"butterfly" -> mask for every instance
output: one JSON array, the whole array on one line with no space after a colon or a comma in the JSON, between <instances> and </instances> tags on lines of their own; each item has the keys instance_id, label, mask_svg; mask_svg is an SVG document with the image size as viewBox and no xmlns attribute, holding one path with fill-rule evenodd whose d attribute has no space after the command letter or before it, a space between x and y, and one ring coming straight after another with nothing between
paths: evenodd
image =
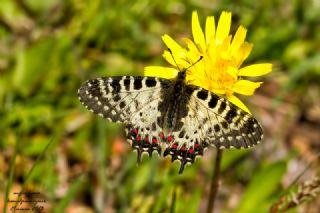
<instances>
[{"instance_id":1,"label":"butterfly","mask_svg":"<svg viewBox=\"0 0 320 213\"><path fill-rule=\"evenodd\" d=\"M186 69L179 71L176 78L170 79L142 76L129 76L103 77L90 80L82 84L78 91L78 95L81 103L88 109L94 113L112 122L120 123L124 123L126 132L127 139L131 144L132 148L137 151L138 162L141 162L141 157L143 153L147 153L150 157L155 152L164 156L171 155L172 162L176 160L180 161L180 166L179 173L182 173L186 164L194 162L196 157L203 155L205 149L210 145L220 149L225 148L248 148L259 143L263 137L262 127L254 117L230 102L225 98L217 95L203 88L186 83Z\"/></svg>"}]
</instances>

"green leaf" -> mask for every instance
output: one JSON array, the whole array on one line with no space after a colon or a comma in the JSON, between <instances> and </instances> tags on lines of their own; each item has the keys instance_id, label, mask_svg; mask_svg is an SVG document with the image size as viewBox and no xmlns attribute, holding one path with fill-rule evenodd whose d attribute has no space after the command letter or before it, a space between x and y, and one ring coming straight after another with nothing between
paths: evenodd
<instances>
[{"instance_id":1,"label":"green leaf","mask_svg":"<svg viewBox=\"0 0 320 213\"><path fill-rule=\"evenodd\" d=\"M269 205L263 205L267 200L277 189L286 170L286 161L280 161L266 167L260 171L255 174L248 186L246 190L238 207L235 212L239 212L240 213L244 212L248 213L253 212L263 212L269 208L271 204Z\"/></svg>"},{"instance_id":2,"label":"green leaf","mask_svg":"<svg viewBox=\"0 0 320 213\"><path fill-rule=\"evenodd\" d=\"M34 45L27 48L21 48L16 55L16 59L17 63L15 72L13 78L13 84L16 89L25 96L29 95L32 90L36 85L34 84L40 83L41 78L43 78L47 75L50 70L50 61L55 42L54 43L54 39L49 38L47 39L41 40L34 44Z\"/></svg>"},{"instance_id":3,"label":"green leaf","mask_svg":"<svg viewBox=\"0 0 320 213\"><path fill-rule=\"evenodd\" d=\"M196 188L192 193L187 199L182 195L184 195L183 191L185 190L183 189L181 194L179 195L184 199L179 199L179 197L177 197L176 204L176 212L192 213L200 211L199 210L200 203L201 201L204 202L201 199L203 192L202 188Z\"/></svg>"},{"instance_id":4,"label":"green leaf","mask_svg":"<svg viewBox=\"0 0 320 213\"><path fill-rule=\"evenodd\" d=\"M249 149L238 150L234 149L229 149L231 150L224 150L224 151L221 164L221 170L222 172L229 168L231 165L238 161L242 158L250 153L252 151Z\"/></svg>"},{"instance_id":5,"label":"green leaf","mask_svg":"<svg viewBox=\"0 0 320 213\"><path fill-rule=\"evenodd\" d=\"M149 163L151 162L146 162L148 163L141 164L138 166L137 167L136 176L137 178L133 181L135 181L132 187L133 191L133 193L136 193L144 188L147 184L149 180L149 170L150 168L148 164Z\"/></svg>"},{"instance_id":6,"label":"green leaf","mask_svg":"<svg viewBox=\"0 0 320 213\"><path fill-rule=\"evenodd\" d=\"M73 201L77 194L79 194L85 185L86 176L84 175L78 178L73 180L72 183L69 188L68 191L64 197L56 204L53 212L64 212L64 211L69 204Z\"/></svg>"}]
</instances>

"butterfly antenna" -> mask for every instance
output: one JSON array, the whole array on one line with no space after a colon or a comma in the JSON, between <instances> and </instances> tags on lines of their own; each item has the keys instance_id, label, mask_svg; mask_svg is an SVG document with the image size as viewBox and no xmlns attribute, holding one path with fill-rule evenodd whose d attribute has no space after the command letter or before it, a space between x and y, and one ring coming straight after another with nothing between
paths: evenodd
<instances>
[{"instance_id":1,"label":"butterfly antenna","mask_svg":"<svg viewBox=\"0 0 320 213\"><path fill-rule=\"evenodd\" d=\"M196 64L203 59L203 56L199 56L201 57L195 62L185 69L185 70L189 70L188 69ZM171 54L172 58L174 61L176 65L180 72L181 70L180 71L179 67L176 61L170 48L168 48L169 53Z\"/></svg>"},{"instance_id":2,"label":"butterfly antenna","mask_svg":"<svg viewBox=\"0 0 320 213\"><path fill-rule=\"evenodd\" d=\"M199 56L201 57L195 62L185 69L187 70L191 67L193 66L203 59L203 56Z\"/></svg>"},{"instance_id":3,"label":"butterfly antenna","mask_svg":"<svg viewBox=\"0 0 320 213\"><path fill-rule=\"evenodd\" d=\"M180 71L181 71L176 61L170 48L168 48L168 50L172 58L176 65L176 66L179 70Z\"/></svg>"}]
</instances>

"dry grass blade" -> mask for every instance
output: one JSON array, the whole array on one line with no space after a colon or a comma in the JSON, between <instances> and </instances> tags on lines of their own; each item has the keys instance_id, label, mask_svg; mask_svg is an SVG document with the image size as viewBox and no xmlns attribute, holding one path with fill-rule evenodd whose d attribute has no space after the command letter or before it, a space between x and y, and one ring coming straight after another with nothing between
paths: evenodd
<instances>
[{"instance_id":1,"label":"dry grass blade","mask_svg":"<svg viewBox=\"0 0 320 213\"><path fill-rule=\"evenodd\" d=\"M292 192L281 197L278 201L278 202L273 205L270 211L270 213L284 212L290 209L298 206L304 203L313 200L319 193L320 195L320 178L317 176L307 181L298 186L298 190Z\"/></svg>"}]
</instances>

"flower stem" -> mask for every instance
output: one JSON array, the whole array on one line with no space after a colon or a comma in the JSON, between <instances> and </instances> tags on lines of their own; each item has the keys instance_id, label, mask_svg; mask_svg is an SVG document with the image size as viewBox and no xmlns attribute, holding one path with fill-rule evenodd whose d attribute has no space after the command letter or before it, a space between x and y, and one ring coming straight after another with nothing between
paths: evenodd
<instances>
[{"instance_id":1,"label":"flower stem","mask_svg":"<svg viewBox=\"0 0 320 213\"><path fill-rule=\"evenodd\" d=\"M205 212L209 213L213 213L214 209L215 199L218 191L219 183L220 171L220 167L222 156L222 152L224 152L220 149L217 149L214 165L212 178L211 179L209 196L208 200L207 211Z\"/></svg>"}]
</instances>

